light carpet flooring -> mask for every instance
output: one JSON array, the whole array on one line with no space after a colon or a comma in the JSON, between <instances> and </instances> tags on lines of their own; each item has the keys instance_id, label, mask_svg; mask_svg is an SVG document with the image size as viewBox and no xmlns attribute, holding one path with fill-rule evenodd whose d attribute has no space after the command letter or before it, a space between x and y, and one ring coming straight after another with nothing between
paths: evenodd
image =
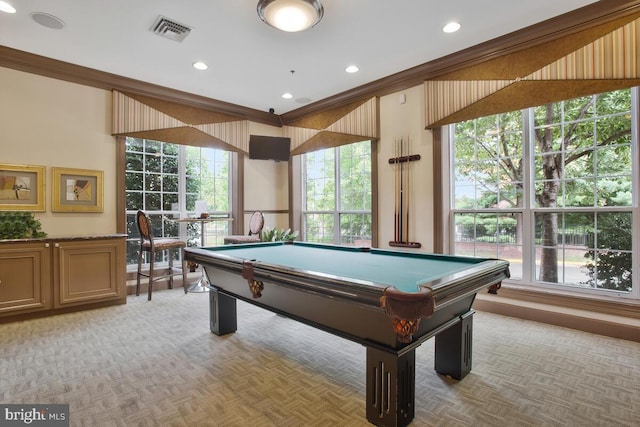
<instances>
[{"instance_id":1,"label":"light carpet flooring","mask_svg":"<svg viewBox=\"0 0 640 427\"><path fill-rule=\"evenodd\" d=\"M129 297L126 305L0 325L0 403L69 403L71 426L366 426L365 405L365 348L358 345L239 301L237 333L222 337L211 334L208 325L208 294L184 294L181 288L155 292L150 303L145 295ZM415 426L640 426L640 344L478 311L474 318L473 371L460 383L435 374L433 339L417 349Z\"/></svg>"}]
</instances>

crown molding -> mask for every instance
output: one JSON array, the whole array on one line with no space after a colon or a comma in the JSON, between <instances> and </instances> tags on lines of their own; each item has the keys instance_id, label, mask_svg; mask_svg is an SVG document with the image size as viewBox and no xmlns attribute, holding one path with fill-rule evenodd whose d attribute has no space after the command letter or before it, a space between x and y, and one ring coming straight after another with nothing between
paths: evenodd
<instances>
[{"instance_id":1,"label":"crown molding","mask_svg":"<svg viewBox=\"0 0 640 427\"><path fill-rule=\"evenodd\" d=\"M556 40L593 27L640 12L640 0L607 0L597 2L508 34L397 73L305 106L282 115L282 121L285 125L295 122L308 115L374 96L383 96L423 84L424 81L499 57Z\"/></svg>"},{"instance_id":2,"label":"crown molding","mask_svg":"<svg viewBox=\"0 0 640 427\"><path fill-rule=\"evenodd\" d=\"M106 90L114 90L146 96L177 103L210 111L234 116L241 120L248 120L275 126L281 126L280 120L277 115L230 103L161 86L85 67L14 49L4 46L0 46L0 66L70 82Z\"/></svg>"},{"instance_id":3,"label":"crown molding","mask_svg":"<svg viewBox=\"0 0 640 427\"><path fill-rule=\"evenodd\" d=\"M98 88L133 93L235 116L239 118L279 127L298 121L307 116L373 97L386 95L420 85L426 80L505 55L555 40L634 13L640 13L640 0L602 0L581 8L491 40L340 93L281 115L274 114L145 82L120 76L6 47L0 45L0 66Z\"/></svg>"}]
</instances>

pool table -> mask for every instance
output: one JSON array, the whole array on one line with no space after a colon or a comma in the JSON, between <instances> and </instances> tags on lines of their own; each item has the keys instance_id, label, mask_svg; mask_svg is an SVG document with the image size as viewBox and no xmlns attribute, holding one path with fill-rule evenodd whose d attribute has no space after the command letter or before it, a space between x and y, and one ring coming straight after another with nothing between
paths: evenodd
<instances>
[{"instance_id":1,"label":"pool table","mask_svg":"<svg viewBox=\"0 0 640 427\"><path fill-rule=\"evenodd\" d=\"M327 245L298 242L269 242L185 249L185 258L203 266L210 281L210 328L213 333L220 335L234 332L237 328L236 299L242 300L361 344L366 347L366 415L369 422L378 425L398 426L409 424L414 417L415 365L415 348L435 335L435 370L440 374L461 380L471 369L473 303L476 293L484 289L496 289L509 274L508 262L501 260Z\"/></svg>"}]
</instances>

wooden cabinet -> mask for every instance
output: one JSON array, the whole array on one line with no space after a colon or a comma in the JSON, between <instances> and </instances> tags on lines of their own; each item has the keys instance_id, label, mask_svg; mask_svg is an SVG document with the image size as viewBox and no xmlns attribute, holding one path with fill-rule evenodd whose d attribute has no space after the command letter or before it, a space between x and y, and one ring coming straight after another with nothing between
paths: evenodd
<instances>
[{"instance_id":1,"label":"wooden cabinet","mask_svg":"<svg viewBox=\"0 0 640 427\"><path fill-rule=\"evenodd\" d=\"M85 304L91 302L122 299L126 298L124 283L125 269L125 239L99 239L101 240L63 241L57 241L52 245L53 253L54 308Z\"/></svg>"},{"instance_id":2,"label":"wooden cabinet","mask_svg":"<svg viewBox=\"0 0 640 427\"><path fill-rule=\"evenodd\" d=\"M50 243L43 241L29 243L0 243L0 316L45 310L50 308L51 300Z\"/></svg>"},{"instance_id":3,"label":"wooden cabinet","mask_svg":"<svg viewBox=\"0 0 640 427\"><path fill-rule=\"evenodd\" d=\"M126 302L126 250L125 235L110 235L87 237L68 237L0 242L0 317L4 317L34 313L41 315L51 314Z\"/></svg>"}]
</instances>

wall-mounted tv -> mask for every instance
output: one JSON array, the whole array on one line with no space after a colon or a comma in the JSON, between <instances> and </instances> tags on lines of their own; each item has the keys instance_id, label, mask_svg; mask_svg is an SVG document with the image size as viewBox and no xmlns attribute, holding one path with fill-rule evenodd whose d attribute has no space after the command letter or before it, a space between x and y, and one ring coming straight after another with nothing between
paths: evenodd
<instances>
[{"instance_id":1,"label":"wall-mounted tv","mask_svg":"<svg viewBox=\"0 0 640 427\"><path fill-rule=\"evenodd\" d=\"M258 159L280 161L288 161L290 156L290 138L256 135L250 135L249 148L249 159Z\"/></svg>"}]
</instances>

